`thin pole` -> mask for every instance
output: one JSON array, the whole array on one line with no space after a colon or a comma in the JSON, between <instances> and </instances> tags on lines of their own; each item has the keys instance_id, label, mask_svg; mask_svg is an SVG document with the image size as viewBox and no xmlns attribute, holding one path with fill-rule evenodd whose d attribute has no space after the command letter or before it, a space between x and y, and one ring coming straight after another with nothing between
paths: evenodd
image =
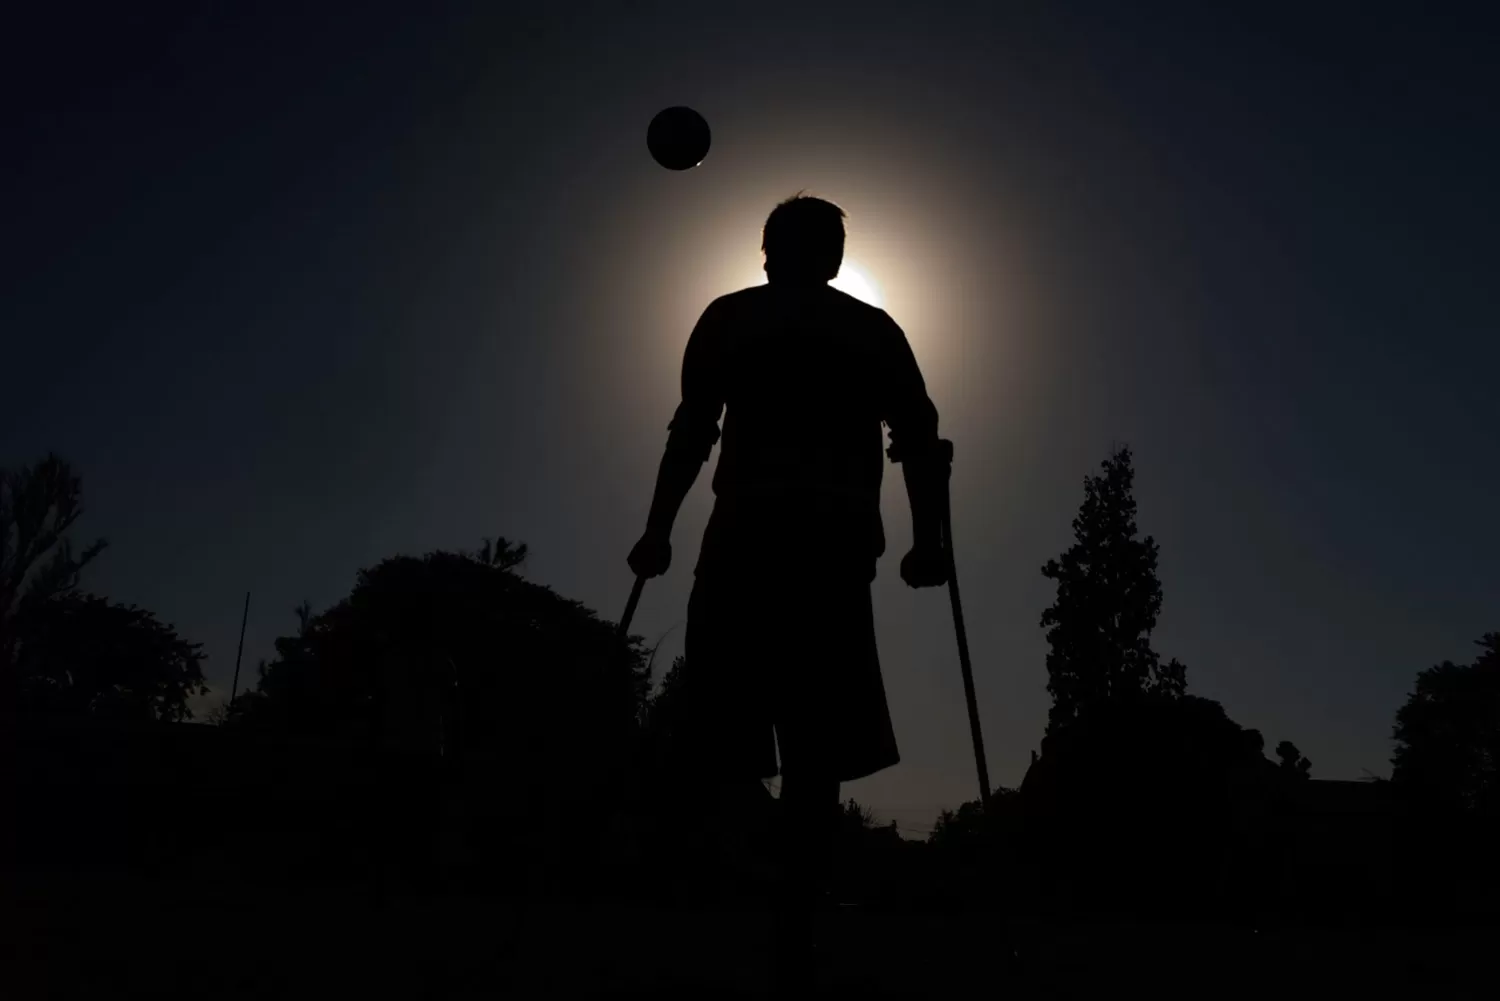
<instances>
[{"instance_id":1,"label":"thin pole","mask_svg":"<svg viewBox=\"0 0 1500 1001\"><path fill-rule=\"evenodd\" d=\"M971 663L956 571L956 561L952 535L949 487L953 451L952 442L943 439L941 446L946 456L947 471L943 478L942 540L948 563L948 584L957 640L970 729L981 793L981 807L988 808L991 792L984 749Z\"/></svg>"},{"instance_id":2,"label":"thin pole","mask_svg":"<svg viewBox=\"0 0 1500 1001\"><path fill-rule=\"evenodd\" d=\"M638 576L635 581L625 609L619 623L617 635L621 638L627 637L629 628L642 593L646 579L644 576Z\"/></svg>"},{"instance_id":3,"label":"thin pole","mask_svg":"<svg viewBox=\"0 0 1500 1001\"><path fill-rule=\"evenodd\" d=\"M246 592L242 616L242 624L239 639L231 697L229 704L231 709L236 697L242 657L250 597L250 591Z\"/></svg>"}]
</instances>

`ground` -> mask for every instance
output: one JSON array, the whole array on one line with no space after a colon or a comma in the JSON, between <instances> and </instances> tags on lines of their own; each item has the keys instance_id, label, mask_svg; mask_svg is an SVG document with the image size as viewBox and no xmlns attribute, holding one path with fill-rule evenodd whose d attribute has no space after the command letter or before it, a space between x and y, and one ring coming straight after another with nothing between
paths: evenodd
<instances>
[{"instance_id":1,"label":"ground","mask_svg":"<svg viewBox=\"0 0 1500 1001\"><path fill-rule=\"evenodd\" d=\"M769 995L769 927L765 913L750 905L676 910L622 900L529 902L492 895L386 896L335 889L290 891L184 883L28 874L11 878L14 934L7 936L9 998L186 994L213 997L349 996L358 992L427 997L764 997ZM822 937L830 958L813 995L825 997L1079 997L1112 994L1186 998L1338 996L1357 998L1475 998L1491 996L1485 962L1495 930L1344 927L1257 928L1154 923L1039 921L985 913L899 913L845 906L828 915Z\"/></svg>"}]
</instances>

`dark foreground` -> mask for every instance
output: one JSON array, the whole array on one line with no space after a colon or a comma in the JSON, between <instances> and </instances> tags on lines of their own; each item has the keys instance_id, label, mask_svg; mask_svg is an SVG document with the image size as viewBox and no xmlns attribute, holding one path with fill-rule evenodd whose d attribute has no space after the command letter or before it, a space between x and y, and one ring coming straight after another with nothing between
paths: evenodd
<instances>
[{"instance_id":1,"label":"dark foreground","mask_svg":"<svg viewBox=\"0 0 1500 1001\"><path fill-rule=\"evenodd\" d=\"M769 928L763 911L751 904L712 908L669 908L619 900L537 902L491 895L404 897L343 890L249 890L243 887L30 875L12 877L5 966L8 997L91 997L193 994L202 998L374 994L398 997L769 997ZM1335 925L1263 928L1159 922L1026 920L987 913L895 912L844 906L828 915L823 934L830 956L812 995L828 997L1221 997L1490 998L1495 929Z\"/></svg>"}]
</instances>

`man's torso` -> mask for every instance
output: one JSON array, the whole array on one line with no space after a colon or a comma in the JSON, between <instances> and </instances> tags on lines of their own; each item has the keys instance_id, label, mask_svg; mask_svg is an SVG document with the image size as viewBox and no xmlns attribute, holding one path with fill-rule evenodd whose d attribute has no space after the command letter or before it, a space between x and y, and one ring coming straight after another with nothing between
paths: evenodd
<instances>
[{"instance_id":1,"label":"man's torso","mask_svg":"<svg viewBox=\"0 0 1500 1001\"><path fill-rule=\"evenodd\" d=\"M774 558L768 547L791 550L787 555L805 565L873 575L875 561L885 548L878 504L884 463L881 404L891 331L882 325L883 313L825 285L806 290L785 290L767 284L722 298L713 332L725 407L720 455L714 476L715 511L705 538L699 569Z\"/></svg>"}]
</instances>

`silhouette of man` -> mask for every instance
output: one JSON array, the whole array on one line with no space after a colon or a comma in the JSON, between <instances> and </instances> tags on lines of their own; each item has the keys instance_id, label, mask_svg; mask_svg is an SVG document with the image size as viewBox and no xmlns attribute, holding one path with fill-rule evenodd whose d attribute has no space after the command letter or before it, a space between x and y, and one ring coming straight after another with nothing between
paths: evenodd
<instances>
[{"instance_id":1,"label":"silhouette of man","mask_svg":"<svg viewBox=\"0 0 1500 1001\"><path fill-rule=\"evenodd\" d=\"M776 206L764 225L762 246L768 283L719 297L706 308L691 335L683 359L680 403L672 420L646 528L627 561L640 577L660 576L671 563L670 533L680 506L716 442L722 447L712 484L716 500L703 539L688 610L680 721L673 733L675 761L698 793L775 776L781 754L781 941L788 948L809 942L813 907L823 892L838 815L840 782L867 776L899 761L877 655L870 587L886 543L878 505L884 465L882 423L889 429L891 458L902 463L912 516L914 546L901 562L900 575L912 588L946 584L948 563L940 538L941 483L948 471L938 447L937 414L904 333L888 314L827 285L842 266L845 212L828 201L799 195Z\"/></svg>"}]
</instances>

